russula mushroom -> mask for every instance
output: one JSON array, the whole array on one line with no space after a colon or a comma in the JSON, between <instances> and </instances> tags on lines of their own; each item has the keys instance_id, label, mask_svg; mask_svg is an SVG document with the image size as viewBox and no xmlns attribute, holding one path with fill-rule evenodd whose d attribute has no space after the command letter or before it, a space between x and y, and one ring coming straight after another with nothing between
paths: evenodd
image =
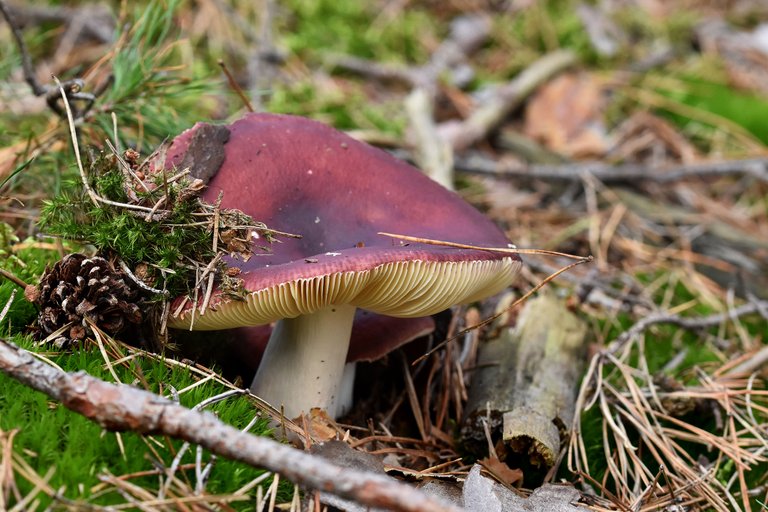
<instances>
[{"instance_id":1,"label":"russula mushroom","mask_svg":"<svg viewBox=\"0 0 768 512\"><path fill-rule=\"evenodd\" d=\"M199 166L209 183L203 199L213 202L223 192L222 207L238 208L274 229L303 235L301 239L285 239L273 245L271 253L252 257L248 262L230 262L240 268L247 294L244 301L230 301L215 292L208 310L194 319L195 330L213 330L277 322L251 390L292 417L317 405L335 416L339 403L339 389L356 308L394 317L420 317L495 294L511 284L522 263L517 256L490 251L401 242L377 234L384 231L488 247L508 247L509 241L492 222L454 193L442 188L411 166L323 124L300 117L268 114L248 114L226 127L229 136L222 136L223 128L199 123L176 138L166 153L166 166L190 166L194 174ZM189 328L192 322L191 304L168 322L172 328Z\"/></svg>"}]
</instances>

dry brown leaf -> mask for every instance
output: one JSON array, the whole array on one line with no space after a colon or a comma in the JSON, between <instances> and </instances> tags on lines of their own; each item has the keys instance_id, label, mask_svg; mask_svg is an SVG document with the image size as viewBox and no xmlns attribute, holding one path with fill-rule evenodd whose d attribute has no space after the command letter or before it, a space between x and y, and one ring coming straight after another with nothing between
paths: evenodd
<instances>
[{"instance_id":1,"label":"dry brown leaf","mask_svg":"<svg viewBox=\"0 0 768 512\"><path fill-rule=\"evenodd\" d=\"M510 468L507 464L494 457L487 457L478 461L482 466L498 480L507 485L512 486L522 481L524 475L522 470Z\"/></svg>"},{"instance_id":2,"label":"dry brown leaf","mask_svg":"<svg viewBox=\"0 0 768 512\"><path fill-rule=\"evenodd\" d=\"M556 152L569 156L582 158L602 156L609 146L606 130L603 120L603 113L606 103L603 84L595 77L587 73L572 73L559 76L539 89L529 102L525 112L525 133L543 143Z\"/></svg>"},{"instance_id":3,"label":"dry brown leaf","mask_svg":"<svg viewBox=\"0 0 768 512\"><path fill-rule=\"evenodd\" d=\"M309 419L309 421L305 428L315 442L325 442L336 438L339 430L335 423L324 410L317 408L313 408L308 416L304 416Z\"/></svg>"}]
</instances>

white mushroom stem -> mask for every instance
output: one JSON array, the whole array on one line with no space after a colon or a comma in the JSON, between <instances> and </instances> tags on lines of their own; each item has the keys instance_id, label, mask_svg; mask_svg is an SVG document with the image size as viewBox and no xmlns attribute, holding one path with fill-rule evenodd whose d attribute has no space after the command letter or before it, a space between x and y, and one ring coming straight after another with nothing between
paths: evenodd
<instances>
[{"instance_id":1,"label":"white mushroom stem","mask_svg":"<svg viewBox=\"0 0 768 512\"><path fill-rule=\"evenodd\" d=\"M278 409L284 405L286 417L293 418L302 413L309 413L312 407L320 407L326 410L331 417L335 417L347 404L341 404L341 385L356 308L349 305L327 307L312 314L280 320L273 330L260 365L251 387L251 391Z\"/></svg>"}]
</instances>

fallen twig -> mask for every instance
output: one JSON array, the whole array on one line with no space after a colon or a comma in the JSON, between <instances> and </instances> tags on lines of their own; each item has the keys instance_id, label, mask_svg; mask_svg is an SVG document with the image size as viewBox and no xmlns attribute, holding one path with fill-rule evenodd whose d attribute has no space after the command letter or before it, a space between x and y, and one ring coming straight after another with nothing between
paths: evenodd
<instances>
[{"instance_id":1,"label":"fallen twig","mask_svg":"<svg viewBox=\"0 0 768 512\"><path fill-rule=\"evenodd\" d=\"M243 104L250 113L255 111L250 101L229 70L227 66L223 60L219 58L218 64L227 79L229 86L238 96Z\"/></svg>"},{"instance_id":2,"label":"fallen twig","mask_svg":"<svg viewBox=\"0 0 768 512\"><path fill-rule=\"evenodd\" d=\"M72 374L60 371L33 358L30 353L5 340L0 340L0 370L19 381L59 401L68 408L96 422L108 430L130 430L143 434L161 434L198 444L218 455L277 472L294 482L312 489L319 489L373 507L384 507L399 511L427 512L460 511L454 507L388 477L341 467L269 439L250 435L222 422L212 414L183 407L155 394L129 386L111 384L81 372Z\"/></svg>"},{"instance_id":3,"label":"fallen twig","mask_svg":"<svg viewBox=\"0 0 768 512\"><path fill-rule=\"evenodd\" d=\"M498 87L491 99L481 105L465 120L459 123L451 125L446 125L443 134L457 150L465 149L484 137L493 130L539 86L560 72L576 63L576 56L572 51L560 50L543 56L533 63L513 80Z\"/></svg>"},{"instance_id":4,"label":"fallen twig","mask_svg":"<svg viewBox=\"0 0 768 512\"><path fill-rule=\"evenodd\" d=\"M24 41L19 25L16 21L14 15L6 4L4 0L0 0L0 10L10 27L15 41L18 47L25 79L35 95L40 96L48 93L49 89L41 85L37 80L28 50Z\"/></svg>"},{"instance_id":5,"label":"fallen twig","mask_svg":"<svg viewBox=\"0 0 768 512\"><path fill-rule=\"evenodd\" d=\"M652 313L637 322L619 336L608 348L608 352L615 353L628 341L646 330L652 325L666 323L693 330L715 327L728 320L763 311L768 307L768 300L750 302L729 311L701 317L688 317L662 312Z\"/></svg>"},{"instance_id":6,"label":"fallen twig","mask_svg":"<svg viewBox=\"0 0 768 512\"><path fill-rule=\"evenodd\" d=\"M4 0L0 0L0 12L11 28L13 36L21 57L24 76L33 93L37 96L44 96L49 107L60 116L64 117L64 112L58 104L58 94L60 89L65 99L82 101L86 104L83 109L78 109L75 117L79 118L90 109L96 98L94 94L82 92L84 82L79 78L68 80L62 84L57 81L57 87L41 84L37 79L27 47L22 36L21 30L14 14Z\"/></svg>"},{"instance_id":7,"label":"fallen twig","mask_svg":"<svg viewBox=\"0 0 768 512\"><path fill-rule=\"evenodd\" d=\"M20 278L14 274L4 269L0 268L0 276L12 282L23 289L27 288L28 284Z\"/></svg>"},{"instance_id":8,"label":"fallen twig","mask_svg":"<svg viewBox=\"0 0 768 512\"><path fill-rule=\"evenodd\" d=\"M412 68L406 68L373 62L352 57L343 57L332 60L333 65L379 80L392 80L405 83L413 89L405 101L405 106L408 116L415 158L421 169L434 180L449 189L453 189L453 153L451 145L440 133L434 119L435 100L440 86L440 80L449 72L454 75L452 82L458 86L467 81L467 76L472 76L471 69L467 63L467 58L481 47L488 37L491 27L489 17L482 15L467 15L456 18L451 24L450 34L436 50L427 64Z\"/></svg>"},{"instance_id":9,"label":"fallen twig","mask_svg":"<svg viewBox=\"0 0 768 512\"><path fill-rule=\"evenodd\" d=\"M328 65L362 75L370 80L398 82L414 88L424 88L431 97L437 88L440 77L456 69L465 62L469 56L480 48L490 35L491 24L488 18L482 15L468 15L459 17L452 22L450 34L434 52L429 62L421 66L409 67L377 62L351 56L334 56L328 59Z\"/></svg>"},{"instance_id":10,"label":"fallen twig","mask_svg":"<svg viewBox=\"0 0 768 512\"><path fill-rule=\"evenodd\" d=\"M613 165L597 162L590 162L556 165L534 165L524 166L506 164L497 160L476 154L455 158L455 169L465 172L483 174L507 178L531 178L555 181L580 181L584 173L588 173L604 183L610 183L630 181L649 181L659 183L668 183L694 177L703 178L729 175L750 174L762 181L768 182L768 159L763 158L678 165L662 168L650 168L645 165L633 164Z\"/></svg>"}]
</instances>

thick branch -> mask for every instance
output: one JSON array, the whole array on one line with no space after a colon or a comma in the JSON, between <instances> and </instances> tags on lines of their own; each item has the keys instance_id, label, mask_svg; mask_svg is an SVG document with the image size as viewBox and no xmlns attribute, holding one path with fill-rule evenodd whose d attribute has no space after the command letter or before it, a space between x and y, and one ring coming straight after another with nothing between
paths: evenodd
<instances>
[{"instance_id":1,"label":"thick branch","mask_svg":"<svg viewBox=\"0 0 768 512\"><path fill-rule=\"evenodd\" d=\"M266 438L250 435L224 423L210 413L191 410L149 392L128 386L107 383L82 372L72 374L60 371L35 359L26 351L4 340L0 340L0 370L27 385L61 402L68 408L111 430L130 430L144 434L161 434L198 444L218 455L276 472L294 482L312 489L319 489L373 507L381 507L399 511L428 512L459 511L459 509L432 498L413 488L381 475L344 468Z\"/></svg>"},{"instance_id":2,"label":"thick branch","mask_svg":"<svg viewBox=\"0 0 768 512\"><path fill-rule=\"evenodd\" d=\"M483 346L480 351L478 369L472 378L467 410L462 429L462 436L468 449L487 446L484 421L488 422L488 429L499 456L526 456L532 465L547 468L554 465L561 446L561 432L568 429L573 419L575 396L582 370L584 357L586 325L566 308L564 302L551 294L543 294L527 302L513 331L506 330L502 335Z\"/></svg>"}]
</instances>

